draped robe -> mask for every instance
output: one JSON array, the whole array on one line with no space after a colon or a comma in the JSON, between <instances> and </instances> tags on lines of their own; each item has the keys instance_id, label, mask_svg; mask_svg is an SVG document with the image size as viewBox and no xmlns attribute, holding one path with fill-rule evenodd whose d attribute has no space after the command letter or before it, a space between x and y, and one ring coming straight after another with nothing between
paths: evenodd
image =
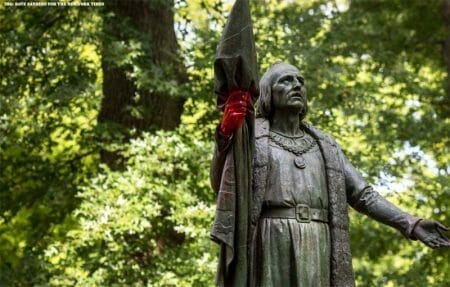
<instances>
[{"instance_id":1,"label":"draped robe","mask_svg":"<svg viewBox=\"0 0 450 287\"><path fill-rule=\"evenodd\" d=\"M328 196L328 206L330 241L330 286L337 287L348 287L354 286L354 279L351 258L348 210L348 205L369 216L400 231L405 237L410 238L413 228L419 219L402 211L378 194L362 177L347 160L337 143L332 137L310 125L302 123L303 129L317 141L323 158ZM253 182L251 189L251 195L248 199L251 210L249 216L250 225L248 233L244 240L235 237L235 233L241 223L238 219L239 213L236 203L238 195L234 194L225 194L230 191L221 188L227 178L226 173L231 171L223 169L229 151L230 141L216 134L216 148L211 168L211 183L218 196L216 216L211 235L219 243L223 245L217 238L224 234L230 239L237 248L244 248L245 252L239 252L235 254L226 253L223 248L220 256L217 282L218 286L242 287L255 286L261 271L257 269L256 250L257 246L256 241L257 227L263 206L269 175L269 120L262 118L257 118L255 122L255 146L253 163L251 167ZM235 268L236 263L246 261L245 268Z\"/></svg>"}]
</instances>

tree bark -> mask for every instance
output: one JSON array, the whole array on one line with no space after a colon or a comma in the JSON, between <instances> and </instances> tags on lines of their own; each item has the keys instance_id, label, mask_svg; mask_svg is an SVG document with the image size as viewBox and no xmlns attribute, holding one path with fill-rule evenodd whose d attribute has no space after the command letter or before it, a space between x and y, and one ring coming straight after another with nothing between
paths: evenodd
<instances>
[{"instance_id":1,"label":"tree bark","mask_svg":"<svg viewBox=\"0 0 450 287\"><path fill-rule=\"evenodd\" d=\"M446 65L447 71L447 79L446 88L447 94L445 98L441 102L441 107L446 116L446 117L450 117L450 0L443 0L442 10L442 14L445 25L447 28L447 37L445 40L443 47L443 57Z\"/></svg>"},{"instance_id":2,"label":"tree bark","mask_svg":"<svg viewBox=\"0 0 450 287\"><path fill-rule=\"evenodd\" d=\"M118 133L127 135L127 131L134 129L138 132L145 131L153 131L159 129L175 129L179 124L184 102L182 97L170 95L166 92L157 89L146 87L139 87L136 78L130 77L134 65L138 65L142 70L149 72L149 75L160 75L147 80L157 83L159 81L172 81L180 85L186 81L186 72L178 53L178 46L174 29L174 21L173 0L116 0L107 3L105 11L103 57L102 61L103 77L103 97L98 120L100 125L107 126L110 133ZM117 45L131 46L132 41L138 41L141 45L144 54L135 62L123 64L117 63ZM101 154L102 161L111 164L115 161L115 156L103 150Z\"/></svg>"}]
</instances>

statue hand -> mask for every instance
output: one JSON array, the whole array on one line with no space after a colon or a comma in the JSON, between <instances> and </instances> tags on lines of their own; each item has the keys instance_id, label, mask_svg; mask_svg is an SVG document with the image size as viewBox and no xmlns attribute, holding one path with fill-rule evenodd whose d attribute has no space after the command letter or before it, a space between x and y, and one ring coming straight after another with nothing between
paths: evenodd
<instances>
[{"instance_id":1,"label":"statue hand","mask_svg":"<svg viewBox=\"0 0 450 287\"><path fill-rule=\"evenodd\" d=\"M220 128L221 133L226 136L230 136L244 123L246 115L251 112L251 108L252 106L251 101L251 97L249 92L239 90L231 91L229 95L225 105L224 112Z\"/></svg>"},{"instance_id":2,"label":"statue hand","mask_svg":"<svg viewBox=\"0 0 450 287\"><path fill-rule=\"evenodd\" d=\"M440 223L436 221L430 220L422 220L417 223L414 229L412 235L419 240L431 248L450 247L450 240L442 233L450 231L450 228L446 227Z\"/></svg>"}]
</instances>

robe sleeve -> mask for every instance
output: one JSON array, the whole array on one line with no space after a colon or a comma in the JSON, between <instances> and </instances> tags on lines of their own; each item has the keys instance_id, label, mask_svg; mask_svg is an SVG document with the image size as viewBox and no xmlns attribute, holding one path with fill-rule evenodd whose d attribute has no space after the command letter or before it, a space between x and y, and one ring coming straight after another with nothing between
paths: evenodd
<instances>
[{"instance_id":1,"label":"robe sleeve","mask_svg":"<svg viewBox=\"0 0 450 287\"><path fill-rule=\"evenodd\" d=\"M361 175L351 164L341 152L345 178L347 197L348 203L356 210L384 224L388 225L397 229L408 239L414 239L412 236L412 232L415 226L421 219L413 216L400 209L383 197L369 185L365 181Z\"/></svg>"},{"instance_id":2,"label":"robe sleeve","mask_svg":"<svg viewBox=\"0 0 450 287\"><path fill-rule=\"evenodd\" d=\"M215 132L215 145L214 150L213 157L210 170L210 179L211 185L216 194L219 192L221 179L225 163L227 152L229 152L232 142L233 136L228 137L222 134L218 125Z\"/></svg>"},{"instance_id":3,"label":"robe sleeve","mask_svg":"<svg viewBox=\"0 0 450 287\"><path fill-rule=\"evenodd\" d=\"M225 139L216 131L216 149L211 170L211 184L217 195L216 214L211 233L211 238L221 245L217 282L218 286L248 286L250 272L249 268L251 229L250 214L251 210L252 164L255 141L254 134L254 113L248 113L244 123L234 134L232 139ZM236 0L229 16L216 52L214 64L215 91L218 109L223 109L230 91L236 89L250 93L253 99L257 99L257 68L256 55L249 0Z\"/></svg>"}]
</instances>

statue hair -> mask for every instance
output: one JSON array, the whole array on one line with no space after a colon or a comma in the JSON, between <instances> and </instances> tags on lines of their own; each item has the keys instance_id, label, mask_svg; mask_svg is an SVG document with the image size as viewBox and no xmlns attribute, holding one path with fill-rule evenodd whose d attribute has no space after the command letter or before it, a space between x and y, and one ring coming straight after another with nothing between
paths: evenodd
<instances>
[{"instance_id":1,"label":"statue hair","mask_svg":"<svg viewBox=\"0 0 450 287\"><path fill-rule=\"evenodd\" d=\"M260 80L259 85L259 90L260 94L256 104L256 117L262 117L268 119L272 117L273 113L272 94L272 87L276 78L281 71L289 69L298 72L297 68L289 64L279 61L273 64L264 74ZM308 109L307 102L304 112L300 114L300 120L303 120L307 113Z\"/></svg>"}]
</instances>

